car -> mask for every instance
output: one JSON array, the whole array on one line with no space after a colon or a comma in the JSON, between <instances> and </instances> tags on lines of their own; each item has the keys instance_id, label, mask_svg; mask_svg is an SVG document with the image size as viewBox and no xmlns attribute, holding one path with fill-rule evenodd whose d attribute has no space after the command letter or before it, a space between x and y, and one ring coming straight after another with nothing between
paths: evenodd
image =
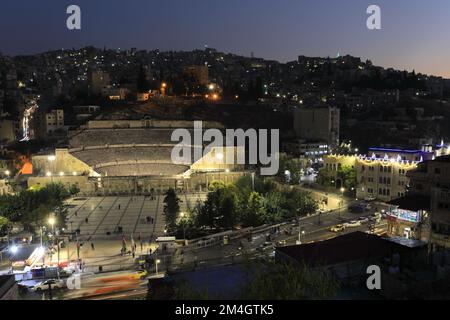
<instances>
[{"instance_id":1,"label":"car","mask_svg":"<svg viewBox=\"0 0 450 320\"><path fill-rule=\"evenodd\" d=\"M333 232L341 232L345 230L346 226L341 224L337 224L339 225L336 225L330 228L330 231Z\"/></svg>"},{"instance_id":2,"label":"car","mask_svg":"<svg viewBox=\"0 0 450 320\"><path fill-rule=\"evenodd\" d=\"M370 221L368 217L359 217L358 220L359 221L363 224L368 223Z\"/></svg>"},{"instance_id":3,"label":"car","mask_svg":"<svg viewBox=\"0 0 450 320\"><path fill-rule=\"evenodd\" d=\"M47 290L51 287L52 290L59 289L61 289L65 287L65 283L63 280L59 279L48 279L50 280L45 280L38 283L29 289L33 292L39 292Z\"/></svg>"},{"instance_id":4,"label":"car","mask_svg":"<svg viewBox=\"0 0 450 320\"><path fill-rule=\"evenodd\" d=\"M145 279L148 275L148 271L144 269L141 269L134 272L128 277L131 279L137 280L141 280Z\"/></svg>"},{"instance_id":5,"label":"car","mask_svg":"<svg viewBox=\"0 0 450 320\"><path fill-rule=\"evenodd\" d=\"M370 197L366 197L365 196L364 201L371 202L377 200L375 199L377 198L373 197L368 196Z\"/></svg>"},{"instance_id":6,"label":"car","mask_svg":"<svg viewBox=\"0 0 450 320\"><path fill-rule=\"evenodd\" d=\"M353 220L353 221L348 222L343 225L346 227L358 227L362 225L362 223L361 222L357 220Z\"/></svg>"}]
</instances>

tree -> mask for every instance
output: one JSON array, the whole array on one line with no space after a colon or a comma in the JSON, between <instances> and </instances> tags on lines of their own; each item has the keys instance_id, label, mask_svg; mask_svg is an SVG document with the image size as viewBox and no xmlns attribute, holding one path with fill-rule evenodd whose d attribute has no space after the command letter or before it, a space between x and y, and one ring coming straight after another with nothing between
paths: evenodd
<instances>
[{"instance_id":1,"label":"tree","mask_svg":"<svg viewBox=\"0 0 450 320\"><path fill-rule=\"evenodd\" d=\"M177 196L175 190L171 188L165 193L165 197L163 201L164 203L164 209L163 209L166 219L167 229L168 233L172 233L172 232L176 231L177 225L177 219L180 211L180 207L179 204L181 201Z\"/></svg>"},{"instance_id":2,"label":"tree","mask_svg":"<svg viewBox=\"0 0 450 320\"><path fill-rule=\"evenodd\" d=\"M284 207L283 209L283 204L286 200L285 196L280 192L276 191L270 193L264 198L264 202L265 212L264 222L269 223L279 223L283 221L285 216L289 215L287 211Z\"/></svg>"},{"instance_id":3,"label":"tree","mask_svg":"<svg viewBox=\"0 0 450 320\"><path fill-rule=\"evenodd\" d=\"M69 187L68 191L71 196L75 196L80 192L80 188L77 185L73 184Z\"/></svg>"},{"instance_id":4,"label":"tree","mask_svg":"<svg viewBox=\"0 0 450 320\"><path fill-rule=\"evenodd\" d=\"M8 229L10 225L10 221L6 217L0 216L0 235L3 235L7 233L7 229Z\"/></svg>"},{"instance_id":5,"label":"tree","mask_svg":"<svg viewBox=\"0 0 450 320\"><path fill-rule=\"evenodd\" d=\"M252 192L249 197L246 208L242 211L244 211L242 219L242 224L247 227L248 226L258 226L262 224L266 215L263 196L256 192Z\"/></svg>"},{"instance_id":6,"label":"tree","mask_svg":"<svg viewBox=\"0 0 450 320\"><path fill-rule=\"evenodd\" d=\"M197 225L201 228L210 227L208 228L230 229L234 227L238 220L238 198L236 188L231 185L226 186L221 184L216 186L214 190L209 193L203 207L200 209L200 213L197 217Z\"/></svg>"},{"instance_id":7,"label":"tree","mask_svg":"<svg viewBox=\"0 0 450 320\"><path fill-rule=\"evenodd\" d=\"M351 189L356 187L356 170L354 167L350 166L346 165L348 166L343 166L338 170L337 175L342 181L342 186L348 190L352 190Z\"/></svg>"},{"instance_id":8,"label":"tree","mask_svg":"<svg viewBox=\"0 0 450 320\"><path fill-rule=\"evenodd\" d=\"M318 205L317 201L312 198L310 193L302 191L295 189L293 189L285 193L286 199L285 203L281 205L287 210L288 214L285 219L299 218L299 217L314 213L318 210Z\"/></svg>"},{"instance_id":9,"label":"tree","mask_svg":"<svg viewBox=\"0 0 450 320\"><path fill-rule=\"evenodd\" d=\"M286 182L286 181L291 184L297 184L300 182L301 174L301 164L295 159L291 157L286 155L282 155L281 157L280 155L280 161L278 173L278 177L282 180L280 181ZM289 181L287 181L287 172L289 172Z\"/></svg>"},{"instance_id":10,"label":"tree","mask_svg":"<svg viewBox=\"0 0 450 320\"><path fill-rule=\"evenodd\" d=\"M324 168L320 170L317 176L317 182L321 185L327 187L333 187L335 186L333 173L328 169Z\"/></svg>"}]
</instances>

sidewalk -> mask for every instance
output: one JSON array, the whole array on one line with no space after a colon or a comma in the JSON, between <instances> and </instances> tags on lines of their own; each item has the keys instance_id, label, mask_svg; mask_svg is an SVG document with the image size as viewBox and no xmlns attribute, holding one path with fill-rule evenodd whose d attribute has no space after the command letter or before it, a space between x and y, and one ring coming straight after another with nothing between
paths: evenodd
<instances>
[{"instance_id":1,"label":"sidewalk","mask_svg":"<svg viewBox=\"0 0 450 320\"><path fill-rule=\"evenodd\" d=\"M98 241L84 242L80 249L79 257L85 264L86 271L97 272L99 266L102 266L104 270L107 269L111 270L115 268L120 269L134 265L134 260L131 254L121 255L122 241L120 240L96 240ZM78 257L77 252L76 242L70 242L68 246L60 249L59 262L62 263L69 261L77 261ZM136 241L137 248L135 257L148 253L150 249L153 251L157 248L156 244L143 243L142 251L139 242ZM57 264L58 260L58 256L56 252L50 258L47 254L45 261ZM131 250L131 242L127 240L127 252ZM94 243L94 248L93 250L90 243Z\"/></svg>"}]
</instances>

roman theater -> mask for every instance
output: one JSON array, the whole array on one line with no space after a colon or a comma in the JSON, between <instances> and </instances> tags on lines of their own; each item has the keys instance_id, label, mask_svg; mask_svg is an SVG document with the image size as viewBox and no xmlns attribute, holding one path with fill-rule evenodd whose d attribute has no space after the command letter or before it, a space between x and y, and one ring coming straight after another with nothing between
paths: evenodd
<instances>
[{"instance_id":1,"label":"roman theater","mask_svg":"<svg viewBox=\"0 0 450 320\"><path fill-rule=\"evenodd\" d=\"M205 190L211 181L218 180L230 182L245 174L243 166L222 163L228 152L233 152L235 158L243 150L235 147L214 148L197 161L173 164L171 157L172 151L177 142L171 141L172 132L176 129L181 128L194 131L194 123L189 121L145 120L92 120L82 127L70 132L67 144L53 150L36 154L32 158L33 173L28 179L28 186L43 185L54 182L60 182L67 186L74 185L78 186L82 194L89 195L119 195L134 194L139 195L162 192L170 188L186 191L200 191ZM220 130L224 129L220 123L212 122L203 122L203 129L216 128ZM204 148L204 145L190 145L191 149Z\"/></svg>"}]
</instances>

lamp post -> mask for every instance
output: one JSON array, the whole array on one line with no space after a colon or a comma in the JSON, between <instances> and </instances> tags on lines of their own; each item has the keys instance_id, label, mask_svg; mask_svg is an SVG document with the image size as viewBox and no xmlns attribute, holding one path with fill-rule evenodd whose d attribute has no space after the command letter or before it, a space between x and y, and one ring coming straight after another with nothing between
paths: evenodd
<instances>
[{"instance_id":1,"label":"lamp post","mask_svg":"<svg viewBox=\"0 0 450 320\"><path fill-rule=\"evenodd\" d=\"M255 173L253 172L251 173L252 181L252 191L255 191Z\"/></svg>"},{"instance_id":2,"label":"lamp post","mask_svg":"<svg viewBox=\"0 0 450 320\"><path fill-rule=\"evenodd\" d=\"M158 264L162 261L160 259L156 259L155 264L156 271L155 269L156 272L156 275L158 275Z\"/></svg>"},{"instance_id":3,"label":"lamp post","mask_svg":"<svg viewBox=\"0 0 450 320\"><path fill-rule=\"evenodd\" d=\"M302 244L301 241L301 235L304 235L305 234L305 230L302 230L301 225L299 220L299 225L298 229L299 227L298 236L298 240L296 242L297 245L301 245Z\"/></svg>"},{"instance_id":4,"label":"lamp post","mask_svg":"<svg viewBox=\"0 0 450 320\"><path fill-rule=\"evenodd\" d=\"M183 238L186 243L186 234L185 236L186 231L185 220L184 222L185 213L183 212L180 213L181 222L183 225Z\"/></svg>"},{"instance_id":5,"label":"lamp post","mask_svg":"<svg viewBox=\"0 0 450 320\"><path fill-rule=\"evenodd\" d=\"M52 233L56 240L57 248L57 262L59 268L60 253L59 246L59 240L55 233L55 229L54 228L56 221L54 217L50 217L48 221L48 222L52 227Z\"/></svg>"},{"instance_id":6,"label":"lamp post","mask_svg":"<svg viewBox=\"0 0 450 320\"><path fill-rule=\"evenodd\" d=\"M54 233L54 228L55 222L56 222L54 217L51 217L48 219L48 223L51 225L52 229L52 233Z\"/></svg>"},{"instance_id":7,"label":"lamp post","mask_svg":"<svg viewBox=\"0 0 450 320\"><path fill-rule=\"evenodd\" d=\"M50 171L53 172L55 171L54 165L56 158L56 156L55 155L52 155L48 156L48 161L50 162L51 166Z\"/></svg>"},{"instance_id":8,"label":"lamp post","mask_svg":"<svg viewBox=\"0 0 450 320\"><path fill-rule=\"evenodd\" d=\"M12 245L9 249L10 253L11 272L11 274L15 273L13 271L13 260L12 260L15 255L19 250L19 249L16 245Z\"/></svg>"},{"instance_id":9,"label":"lamp post","mask_svg":"<svg viewBox=\"0 0 450 320\"><path fill-rule=\"evenodd\" d=\"M340 188L341 196L341 200L339 202L339 219L341 219L341 208L343 204L344 200L343 198L345 190L346 189L342 187Z\"/></svg>"}]
</instances>

